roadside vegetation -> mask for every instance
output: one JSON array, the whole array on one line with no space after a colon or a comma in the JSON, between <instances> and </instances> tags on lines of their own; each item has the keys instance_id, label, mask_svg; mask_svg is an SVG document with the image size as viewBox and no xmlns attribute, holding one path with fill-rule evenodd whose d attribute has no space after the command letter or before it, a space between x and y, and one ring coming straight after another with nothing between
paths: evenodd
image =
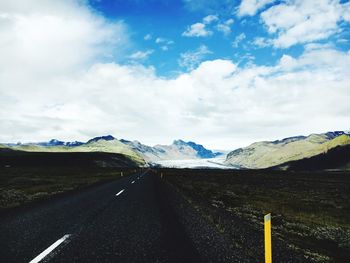
<instances>
[{"instance_id":1,"label":"roadside vegetation","mask_svg":"<svg viewBox=\"0 0 350 263\"><path fill-rule=\"evenodd\" d=\"M188 170L164 169L158 172L163 174L163 178L177 188L193 206L218 228L223 233L229 237L232 242L232 247L243 250L247 253L263 260L263 215L272 212L273 245L285 246L286 248L304 256L306 262L349 262L350 256L350 172L326 172L299 173L286 172L266 171ZM274 252L279 253L287 250L274 247Z\"/></svg>"},{"instance_id":2,"label":"roadside vegetation","mask_svg":"<svg viewBox=\"0 0 350 263\"><path fill-rule=\"evenodd\" d=\"M87 169L76 167L10 167L6 168L0 168L0 210L18 206L35 201L35 200L44 199L54 195L81 188L100 182L113 180L121 177L121 173L125 176L135 171L133 170L110 168L91 168Z\"/></svg>"},{"instance_id":3,"label":"roadside vegetation","mask_svg":"<svg viewBox=\"0 0 350 263\"><path fill-rule=\"evenodd\" d=\"M0 210L23 205L40 199L44 199L57 194L81 188L99 182L117 179L123 175L127 175L133 172L137 169L137 163L126 156L118 154L94 152L88 153L65 153L29 152L6 150L0 152Z\"/></svg>"}]
</instances>

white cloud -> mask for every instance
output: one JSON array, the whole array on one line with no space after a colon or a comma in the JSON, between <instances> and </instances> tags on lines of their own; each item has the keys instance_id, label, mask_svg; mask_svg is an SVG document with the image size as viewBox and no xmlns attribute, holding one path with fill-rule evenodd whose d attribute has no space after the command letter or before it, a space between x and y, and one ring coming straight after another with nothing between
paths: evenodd
<instances>
[{"instance_id":1,"label":"white cloud","mask_svg":"<svg viewBox=\"0 0 350 263\"><path fill-rule=\"evenodd\" d=\"M203 23L206 24L211 24L213 22L218 20L218 16L214 15L209 15L203 18Z\"/></svg>"},{"instance_id":2,"label":"white cloud","mask_svg":"<svg viewBox=\"0 0 350 263\"><path fill-rule=\"evenodd\" d=\"M125 50L124 48L128 42L128 33L125 25L121 22L110 22L101 17L91 13L89 9L73 1L28 1L15 1L0 2L0 73L12 79L13 75L18 77L18 82L26 83L25 79L34 77L37 81L48 76L58 76L72 73L102 57L107 58L122 56Z\"/></svg>"},{"instance_id":3,"label":"white cloud","mask_svg":"<svg viewBox=\"0 0 350 263\"><path fill-rule=\"evenodd\" d=\"M238 16L252 16L256 14L258 10L262 9L265 6L275 1L276 0L242 0L242 1L238 9Z\"/></svg>"},{"instance_id":4,"label":"white cloud","mask_svg":"<svg viewBox=\"0 0 350 263\"><path fill-rule=\"evenodd\" d=\"M107 22L79 5L72 5L72 1L52 1L55 6L52 12L47 0L40 2L18 1L18 7L6 7L2 2L0 10L12 19L0 17L0 23L0 61L0 121L1 125L0 142L35 141L56 138L66 140L85 140L93 136L110 133L120 138L137 139L148 144L169 143L175 138L198 141L210 147L230 149L258 140L282 138L287 136L332 130L348 129L350 105L350 52L343 52L326 46L310 47L299 58L284 54L279 62L272 66L252 65L241 67L231 60L196 61L194 55L192 61L200 64L188 72L169 79L155 75L155 68L136 65L121 65L117 63L96 62L96 56L108 56L112 46L121 47L127 32L124 24ZM49 13L59 21L55 38L43 25L54 26L45 20ZM208 54L208 48L203 47L198 50ZM72 26L71 19L80 26ZM61 40L60 45L55 44L56 39Z\"/></svg>"},{"instance_id":5,"label":"white cloud","mask_svg":"<svg viewBox=\"0 0 350 263\"><path fill-rule=\"evenodd\" d=\"M203 23L195 23L188 27L186 30L182 35L188 37L206 37L212 35L212 31L211 31L207 29L205 24Z\"/></svg>"},{"instance_id":6,"label":"white cloud","mask_svg":"<svg viewBox=\"0 0 350 263\"><path fill-rule=\"evenodd\" d=\"M203 45L202 44L199 48L193 51L188 51L184 53L180 54L179 64L180 66L185 68L188 70L192 70L200 64L200 63L206 56L207 55L212 53L208 48L207 46Z\"/></svg>"},{"instance_id":7,"label":"white cloud","mask_svg":"<svg viewBox=\"0 0 350 263\"><path fill-rule=\"evenodd\" d=\"M261 37L256 37L252 42L253 45L259 48L263 48L266 47L271 46L272 42L271 44L271 39L269 39Z\"/></svg>"},{"instance_id":8,"label":"white cloud","mask_svg":"<svg viewBox=\"0 0 350 263\"><path fill-rule=\"evenodd\" d=\"M217 26L217 30L223 33L225 34L223 35L229 35L231 32L231 26L234 22L234 20L233 19L229 19L222 23L219 23Z\"/></svg>"},{"instance_id":9,"label":"white cloud","mask_svg":"<svg viewBox=\"0 0 350 263\"><path fill-rule=\"evenodd\" d=\"M287 48L299 43L307 43L319 40L326 39L332 35L340 31L339 22L344 21L349 21L349 3L340 4L338 0L318 0L316 5L314 1L296 0L292 0L287 2L276 5L263 12L260 17L267 28L269 33L278 35L273 40L274 46L281 48Z\"/></svg>"},{"instance_id":10,"label":"white cloud","mask_svg":"<svg viewBox=\"0 0 350 263\"><path fill-rule=\"evenodd\" d=\"M238 35L232 43L232 47L237 48L239 46L240 42L242 42L246 37L247 36L243 33L242 33Z\"/></svg>"},{"instance_id":11,"label":"white cloud","mask_svg":"<svg viewBox=\"0 0 350 263\"><path fill-rule=\"evenodd\" d=\"M157 37L155 41L155 43L160 44L165 44L170 45L175 43L173 42L175 41L171 40L161 37Z\"/></svg>"},{"instance_id":12,"label":"white cloud","mask_svg":"<svg viewBox=\"0 0 350 263\"><path fill-rule=\"evenodd\" d=\"M131 54L129 58L133 60L144 60L148 59L150 55L155 51L153 50L147 50L145 51L137 51L132 54Z\"/></svg>"},{"instance_id":13,"label":"white cloud","mask_svg":"<svg viewBox=\"0 0 350 263\"><path fill-rule=\"evenodd\" d=\"M143 39L147 41L152 39L152 35L151 34L147 34L143 37L145 38Z\"/></svg>"}]
</instances>

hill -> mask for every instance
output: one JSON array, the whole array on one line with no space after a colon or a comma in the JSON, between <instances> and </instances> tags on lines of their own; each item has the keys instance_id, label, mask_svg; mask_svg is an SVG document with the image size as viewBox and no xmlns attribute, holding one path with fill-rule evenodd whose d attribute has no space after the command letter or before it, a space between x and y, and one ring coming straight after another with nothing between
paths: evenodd
<instances>
[{"instance_id":1,"label":"hill","mask_svg":"<svg viewBox=\"0 0 350 263\"><path fill-rule=\"evenodd\" d=\"M324 170L350 170L350 145L338 146L331 149L326 152L307 158L299 160L288 162L275 167L273 169L284 170L301 171Z\"/></svg>"},{"instance_id":2,"label":"hill","mask_svg":"<svg viewBox=\"0 0 350 263\"><path fill-rule=\"evenodd\" d=\"M170 145L157 145L152 147L141 143L137 140L132 141L121 139L120 141L111 135L101 136L90 139L85 143L76 141L74 142L66 142L55 139L46 142L18 144L4 144L0 145L0 148L6 148L18 151L33 152L42 152L62 153L67 152L71 153L76 152L92 152L113 153L122 154L141 165L143 165L147 162L156 162L162 160L185 160L192 159L213 158L221 154L207 149L202 145L192 142L186 142L182 140L176 140Z\"/></svg>"},{"instance_id":3,"label":"hill","mask_svg":"<svg viewBox=\"0 0 350 263\"><path fill-rule=\"evenodd\" d=\"M124 155L128 158L137 163L141 165L146 164L142 156L136 152L132 150L129 146L122 143L118 140L114 138L108 137L107 138L101 137L97 137L90 140L86 143L79 144L76 146L67 146L66 144L52 145L47 146L42 143L34 144L36 143L22 144L11 146L7 146L7 148L17 151L33 152L50 153L83 153L92 152L111 153Z\"/></svg>"},{"instance_id":4,"label":"hill","mask_svg":"<svg viewBox=\"0 0 350 263\"><path fill-rule=\"evenodd\" d=\"M238 149L233 151L228 154L225 163L229 165L235 165L242 168L255 169L260 169L272 167L288 162L312 157L326 152L338 146L346 145L350 144L350 138L348 134L344 132L330 132L322 134L312 134L308 136L300 136L283 139L284 140L258 142L254 143L247 147Z\"/></svg>"}]
</instances>

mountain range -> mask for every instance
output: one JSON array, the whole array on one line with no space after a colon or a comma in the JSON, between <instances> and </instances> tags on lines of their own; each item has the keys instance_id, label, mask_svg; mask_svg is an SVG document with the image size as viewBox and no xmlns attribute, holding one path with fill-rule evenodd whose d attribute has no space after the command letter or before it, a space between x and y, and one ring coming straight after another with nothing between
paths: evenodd
<instances>
[{"instance_id":1,"label":"mountain range","mask_svg":"<svg viewBox=\"0 0 350 263\"><path fill-rule=\"evenodd\" d=\"M340 167L350 167L350 156L347 154L350 146L350 133L342 131L334 131L325 133L291 137L279 140L256 142L246 147L237 149L228 153L225 160L225 155L221 152L217 152L207 149L202 145L190 141L186 142L182 140L174 140L171 145L161 145L149 146L135 140L133 141L122 139L119 140L111 135L96 137L84 142L75 141L71 142L66 142L54 139L47 142L8 144L0 144L0 151L12 150L21 152L64 153L102 153L121 154L138 165L170 163L175 160L178 165L182 160L186 161L187 166L190 160L195 160L215 158L221 155L220 160L210 161L216 163L220 162L223 168L228 167L244 169L278 169L283 170L287 169L291 170L295 169L299 170L303 168L308 169L314 169L324 167L332 169L336 169Z\"/></svg>"},{"instance_id":2,"label":"mountain range","mask_svg":"<svg viewBox=\"0 0 350 263\"><path fill-rule=\"evenodd\" d=\"M191 159L212 158L222 154L219 152L214 152L205 148L204 146L193 142L186 142L182 140L176 140L170 145L157 145L152 147L141 143L138 141L131 141L123 139L119 140L110 135L93 138L84 143L78 141L70 142L66 142L55 139L45 142L17 144L4 144L0 145L0 148L9 148L13 150L31 152L95 152L116 153L125 155L134 161L140 164L155 162L161 160L172 160Z\"/></svg>"},{"instance_id":3,"label":"mountain range","mask_svg":"<svg viewBox=\"0 0 350 263\"><path fill-rule=\"evenodd\" d=\"M331 149L348 145L350 144L350 135L348 132L338 131L333 132L329 132L321 134L312 134L308 136L297 136L275 141L268 141L256 142L246 147L237 149L229 153L226 158L225 164L237 166L241 168L254 169L263 169L278 166L285 163L296 161L327 153Z\"/></svg>"}]
</instances>

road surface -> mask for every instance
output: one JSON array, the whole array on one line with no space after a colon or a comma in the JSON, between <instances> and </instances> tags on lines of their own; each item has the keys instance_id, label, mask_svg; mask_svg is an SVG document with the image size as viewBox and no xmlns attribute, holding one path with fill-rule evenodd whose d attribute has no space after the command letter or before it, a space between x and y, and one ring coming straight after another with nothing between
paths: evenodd
<instances>
[{"instance_id":1,"label":"road surface","mask_svg":"<svg viewBox=\"0 0 350 263\"><path fill-rule=\"evenodd\" d=\"M17 209L5 214L0 215L0 262L109 262L201 262L200 257L189 240L182 226L177 220L171 209L160 195L157 187L155 175L145 172L127 176L112 182L106 183L48 200L25 208Z\"/></svg>"}]
</instances>

